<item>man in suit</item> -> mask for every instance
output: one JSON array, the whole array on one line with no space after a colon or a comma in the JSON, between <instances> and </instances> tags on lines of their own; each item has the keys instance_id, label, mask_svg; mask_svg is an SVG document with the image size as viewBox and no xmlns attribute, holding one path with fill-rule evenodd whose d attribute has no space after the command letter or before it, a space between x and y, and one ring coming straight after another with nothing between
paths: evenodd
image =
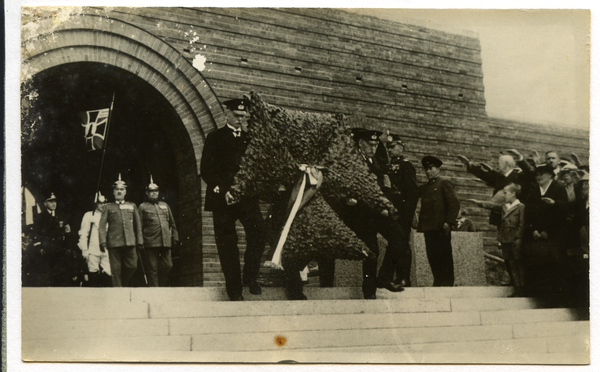
<instances>
[{"instance_id":1,"label":"man in suit","mask_svg":"<svg viewBox=\"0 0 600 372\"><path fill-rule=\"evenodd\" d=\"M433 286L454 286L454 271L451 240L451 231L460 210L460 203L455 193L453 184L448 180L440 176L440 168L443 164L441 160L433 156L425 156L422 160L422 164L425 170L428 182L420 186L421 207L417 231L424 233L427 255L434 279Z\"/></svg>"},{"instance_id":2,"label":"man in suit","mask_svg":"<svg viewBox=\"0 0 600 372\"><path fill-rule=\"evenodd\" d=\"M534 292L538 294L557 294L563 292L567 287L567 280L566 263L567 259L566 248L564 239L567 235L565 222L568 203L568 197L564 187L554 180L555 174L553 166L549 163L536 167L535 176L538 186L532 190L525 201L525 237L531 274L532 280L527 281L532 284Z\"/></svg>"},{"instance_id":3,"label":"man in suit","mask_svg":"<svg viewBox=\"0 0 600 372\"><path fill-rule=\"evenodd\" d=\"M225 277L227 294L231 300L238 301L243 300L242 291L242 284L248 285L251 294L258 295L263 293L257 281L262 256L265 244L265 227L257 199L234 200L229 191L235 175L238 171L241 159L246 150L248 138L246 132L242 130L242 124L246 121L247 111L243 99L234 99L224 102L227 125L209 134L206 139L201 162L201 176L207 184L205 203L205 211L212 211L216 243L222 269ZM237 219L241 222L246 233L247 248L244 257L243 279L240 265L238 244L238 239L235 226Z\"/></svg>"},{"instance_id":4,"label":"man in suit","mask_svg":"<svg viewBox=\"0 0 600 372\"><path fill-rule=\"evenodd\" d=\"M136 248L140 250L144 250L141 221L137 206L133 203L124 200L127 186L125 182L121 180L121 176L119 173L119 179L113 183L113 193L115 201L106 205L102 213L99 226L99 240L101 253L105 251L108 247L109 253L109 258L111 269L113 287L118 287L127 286L137 267L137 255Z\"/></svg>"},{"instance_id":5,"label":"man in suit","mask_svg":"<svg viewBox=\"0 0 600 372\"><path fill-rule=\"evenodd\" d=\"M36 275L38 279L35 284L39 286L70 286L70 274L67 269L67 257L70 253L67 244L68 237L71 232L70 227L66 220L65 216L59 211L57 211L57 197L52 193L44 202L44 209L35 217L34 226L34 230L35 236L34 240L33 251L35 266L37 271Z\"/></svg>"},{"instance_id":6,"label":"man in suit","mask_svg":"<svg viewBox=\"0 0 600 372\"><path fill-rule=\"evenodd\" d=\"M396 269L396 276L395 283L404 286L411 286L410 275L412 260L412 251L410 245L410 236L411 228L419 197L419 190L416 178L416 170L410 161L403 156L405 146L398 134L388 134L386 145L390 159L387 171L389 176L391 187L385 190L388 198L394 205L398 211L398 222L405 233L403 237L405 240L403 246L407 248L401 258L398 266Z\"/></svg>"},{"instance_id":7,"label":"man in suit","mask_svg":"<svg viewBox=\"0 0 600 372\"><path fill-rule=\"evenodd\" d=\"M409 248L406 244L405 233L397 222L388 217L375 212L366 207L361 201L351 198L344 204L337 206L330 204L343 220L367 246L375 257L363 260L363 294L365 299L376 299L377 288L384 288L393 292L404 291L403 287L394 283L393 278L395 267L399 264L402 254ZM387 172L385 152L377 154L377 150L380 142L379 138L383 132L358 128L352 128L352 136L358 147L360 153L371 173L376 174L379 185L383 189L387 189L391 186ZM334 261L324 261L319 261L319 273L330 280L328 285L321 281L322 286L333 286ZM381 234L388 242L384 258L377 276L377 271L379 248L377 237L377 233Z\"/></svg>"},{"instance_id":8,"label":"man in suit","mask_svg":"<svg viewBox=\"0 0 600 372\"><path fill-rule=\"evenodd\" d=\"M144 260L144 265L147 270L148 283L152 287L165 286L169 274L172 268L171 252L179 243L178 231L170 208L168 204L159 200L159 186L153 182L152 177L150 183L146 188L147 201L140 205L139 210L141 220L144 243L144 253L142 256Z\"/></svg>"}]
</instances>

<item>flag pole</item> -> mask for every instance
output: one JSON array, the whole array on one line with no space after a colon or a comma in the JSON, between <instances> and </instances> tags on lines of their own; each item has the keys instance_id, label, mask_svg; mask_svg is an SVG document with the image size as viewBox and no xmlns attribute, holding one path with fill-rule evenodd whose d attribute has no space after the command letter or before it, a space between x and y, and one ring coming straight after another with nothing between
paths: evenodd
<instances>
[{"instance_id":1,"label":"flag pole","mask_svg":"<svg viewBox=\"0 0 600 372\"><path fill-rule=\"evenodd\" d=\"M113 108L115 97L115 91L113 91L113 95L108 117L107 122L106 135L105 133L103 144L103 150L100 167L98 180L96 190L96 194L94 195L97 195L99 191L104 161L105 157L108 138L110 129L110 125L112 117L113 112Z\"/></svg>"}]
</instances>

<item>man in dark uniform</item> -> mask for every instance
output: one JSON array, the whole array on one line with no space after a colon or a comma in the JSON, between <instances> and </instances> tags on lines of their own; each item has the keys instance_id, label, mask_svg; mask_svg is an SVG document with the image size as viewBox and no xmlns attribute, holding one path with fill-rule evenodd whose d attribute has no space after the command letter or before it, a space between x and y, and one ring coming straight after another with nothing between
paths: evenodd
<instances>
[{"instance_id":1,"label":"man in dark uniform","mask_svg":"<svg viewBox=\"0 0 600 372\"><path fill-rule=\"evenodd\" d=\"M238 301L243 300L242 291L242 283L248 286L251 294L258 295L263 293L257 281L262 256L265 244L265 228L257 199L234 200L229 191L235 175L238 171L241 159L246 150L248 138L246 132L241 130L247 113L244 101L238 98L224 102L227 125L209 134L206 139L201 162L201 176L207 184L205 203L205 210L213 212L213 219L216 243L223 272L225 277L227 294L231 300ZM237 219L241 222L246 233L247 248L244 257L243 279L241 271L239 257L238 240L235 225Z\"/></svg>"},{"instance_id":2,"label":"man in dark uniform","mask_svg":"<svg viewBox=\"0 0 600 372\"><path fill-rule=\"evenodd\" d=\"M67 257L69 252L67 245L68 236L71 232L70 226L66 221L65 216L57 210L57 197L52 193L44 202L45 208L35 217L34 224L34 231L35 235L34 246L34 260L36 269L39 270L36 274L37 278L35 286L71 286L70 273L67 269Z\"/></svg>"},{"instance_id":3,"label":"man in dark uniform","mask_svg":"<svg viewBox=\"0 0 600 372\"><path fill-rule=\"evenodd\" d=\"M346 203L338 206L328 200L333 209L338 213L346 225L350 227L374 254L375 258L363 260L363 294L365 299L376 299L377 288L384 288L393 292L398 292L405 289L401 286L393 283L394 270L400 260L401 252L405 252L407 248L405 244L406 240L405 233L397 222L388 217L382 215L367 208L362 202L355 199L348 199ZM386 164L388 160L381 155L376 154L382 132L360 128L352 128L352 136L356 143L362 156L371 172L377 176L378 182L382 189L390 187ZM319 272L325 279L321 278L321 286L332 286L335 261L321 260L319 264ZM386 239L388 243L383 261L377 277L377 269L379 249L377 234L378 232Z\"/></svg>"},{"instance_id":4,"label":"man in dark uniform","mask_svg":"<svg viewBox=\"0 0 600 372\"><path fill-rule=\"evenodd\" d=\"M448 180L440 176L441 159L431 156L425 156L422 160L422 164L425 170L428 182L420 186L421 207L418 226L418 231L424 233L427 255L434 279L433 286L454 286L454 271L451 240L451 231L460 210L460 203L455 193L453 184Z\"/></svg>"},{"instance_id":5,"label":"man in dark uniform","mask_svg":"<svg viewBox=\"0 0 600 372\"><path fill-rule=\"evenodd\" d=\"M167 203L159 200L159 186L154 183L151 176L150 184L146 188L147 201L138 206L141 219L144 243L144 252L143 257L149 284L152 287L165 286L172 267L171 251L176 248L179 242L179 238L177 228L170 208Z\"/></svg>"},{"instance_id":6,"label":"man in dark uniform","mask_svg":"<svg viewBox=\"0 0 600 372\"><path fill-rule=\"evenodd\" d=\"M106 205L102 213L98 229L99 235L100 250L103 252L108 248L112 277L113 287L118 287L127 286L137 267L137 262L138 256L135 248L141 251L144 250L141 221L137 206L133 203L124 200L127 186L119 174L119 178L113 185L113 193L115 201Z\"/></svg>"},{"instance_id":7,"label":"man in dark uniform","mask_svg":"<svg viewBox=\"0 0 600 372\"><path fill-rule=\"evenodd\" d=\"M403 236L405 240L403 246L406 248L401 257L399 264L396 269L396 278L395 283L404 286L411 286L410 275L412 260L412 251L410 245L410 232L419 197L419 190L416 178L416 170L409 160L404 157L403 154L405 147L399 135L395 134L389 134L386 143L390 160L388 167L388 174L390 179L391 187L385 194L394 205L398 211L398 222L405 233Z\"/></svg>"}]
</instances>

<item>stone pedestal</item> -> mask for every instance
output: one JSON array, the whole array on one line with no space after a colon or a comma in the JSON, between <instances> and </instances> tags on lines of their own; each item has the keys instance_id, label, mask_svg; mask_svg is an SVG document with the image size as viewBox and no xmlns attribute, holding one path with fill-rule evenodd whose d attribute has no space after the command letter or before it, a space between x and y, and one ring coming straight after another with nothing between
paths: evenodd
<instances>
[{"instance_id":1,"label":"stone pedestal","mask_svg":"<svg viewBox=\"0 0 600 372\"><path fill-rule=\"evenodd\" d=\"M485 267L483 252L483 233L471 232L452 232L452 241L455 277L455 286L486 286ZM413 230L411 234L411 246L413 250L413 258L411 274L412 285L416 287L431 286L433 282L433 278L427 257L425 247L424 237L422 233L417 233ZM335 281L333 285L341 287L360 287L362 283L362 262L356 261L336 260ZM385 253L386 241L380 237L379 241L380 245L379 266L382 260Z\"/></svg>"}]
</instances>

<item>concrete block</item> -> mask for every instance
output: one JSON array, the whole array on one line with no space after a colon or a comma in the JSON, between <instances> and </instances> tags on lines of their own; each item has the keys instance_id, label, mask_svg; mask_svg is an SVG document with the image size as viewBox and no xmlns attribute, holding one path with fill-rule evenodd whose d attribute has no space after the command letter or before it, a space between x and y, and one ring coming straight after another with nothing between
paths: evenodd
<instances>
[{"instance_id":1,"label":"concrete block","mask_svg":"<svg viewBox=\"0 0 600 372\"><path fill-rule=\"evenodd\" d=\"M477 310L484 311L507 310L528 309L532 309L540 307L539 302L532 298L454 298L450 299L452 311L473 311Z\"/></svg>"},{"instance_id":2,"label":"concrete block","mask_svg":"<svg viewBox=\"0 0 600 372\"><path fill-rule=\"evenodd\" d=\"M71 338L73 339L98 337L96 338L116 337L139 336L160 336L169 334L169 325L167 319L113 319L91 320L59 320L31 319L23 318L22 323L22 339L56 339Z\"/></svg>"},{"instance_id":3,"label":"concrete block","mask_svg":"<svg viewBox=\"0 0 600 372\"><path fill-rule=\"evenodd\" d=\"M489 311L481 311L481 324L507 324L530 323L566 322L578 320L579 318L578 314L574 311L570 309L559 309L537 309L515 310Z\"/></svg>"},{"instance_id":4,"label":"concrete block","mask_svg":"<svg viewBox=\"0 0 600 372\"><path fill-rule=\"evenodd\" d=\"M485 270L485 266L483 254L483 233L465 232L452 232L452 241L455 281L455 286L486 286ZM411 246L413 250L413 262L411 276L412 285L421 287L424 286L431 286L433 282L433 278L427 257L423 233L417 233L413 230L411 237Z\"/></svg>"},{"instance_id":5,"label":"concrete block","mask_svg":"<svg viewBox=\"0 0 600 372\"><path fill-rule=\"evenodd\" d=\"M512 293L512 287L503 287L490 286L486 287L430 287L424 288L425 299L444 298L491 298L506 297Z\"/></svg>"},{"instance_id":6,"label":"concrete block","mask_svg":"<svg viewBox=\"0 0 600 372\"><path fill-rule=\"evenodd\" d=\"M25 287L21 290L23 307L33 308L38 307L42 304L47 305L59 305L75 298L82 303L96 303L111 302L115 303L131 301L131 288L91 288L69 287L45 287L41 288Z\"/></svg>"},{"instance_id":7,"label":"concrete block","mask_svg":"<svg viewBox=\"0 0 600 372\"><path fill-rule=\"evenodd\" d=\"M22 306L23 313L22 317L25 319L54 319L58 320L113 319L145 319L149 318L149 304L141 302L128 302L124 303L108 301L104 301L91 303L85 303L77 297L69 297L69 302L55 303L41 307L34 304L30 301Z\"/></svg>"},{"instance_id":8,"label":"concrete block","mask_svg":"<svg viewBox=\"0 0 600 372\"><path fill-rule=\"evenodd\" d=\"M570 322L554 322L525 324L513 324L514 338L536 338L547 337L570 336L589 336L590 332L590 321L572 321Z\"/></svg>"},{"instance_id":9,"label":"concrete block","mask_svg":"<svg viewBox=\"0 0 600 372\"><path fill-rule=\"evenodd\" d=\"M389 313L377 314L346 314L278 316L274 314L270 316L202 318L170 319L170 334L175 335L198 334L216 334L239 333L241 329L249 333L304 331L347 330L401 328L450 326L469 325L480 325L479 312L463 312L461 313L428 313L406 314Z\"/></svg>"},{"instance_id":10,"label":"concrete block","mask_svg":"<svg viewBox=\"0 0 600 372\"><path fill-rule=\"evenodd\" d=\"M577 336L563 337L551 337L547 338L548 350L549 353L590 353L590 335L577 335Z\"/></svg>"},{"instance_id":11,"label":"concrete block","mask_svg":"<svg viewBox=\"0 0 600 372\"><path fill-rule=\"evenodd\" d=\"M278 332L222 334L193 335L193 351L215 351L272 350L282 348L276 340L286 337L284 348L297 349L319 348L335 346L367 346L382 345L415 344L435 342L453 342L499 339L510 339L512 335L512 329L510 325L494 325L489 326L436 327L420 328L398 328L355 330L312 331L296 332Z\"/></svg>"}]
</instances>

